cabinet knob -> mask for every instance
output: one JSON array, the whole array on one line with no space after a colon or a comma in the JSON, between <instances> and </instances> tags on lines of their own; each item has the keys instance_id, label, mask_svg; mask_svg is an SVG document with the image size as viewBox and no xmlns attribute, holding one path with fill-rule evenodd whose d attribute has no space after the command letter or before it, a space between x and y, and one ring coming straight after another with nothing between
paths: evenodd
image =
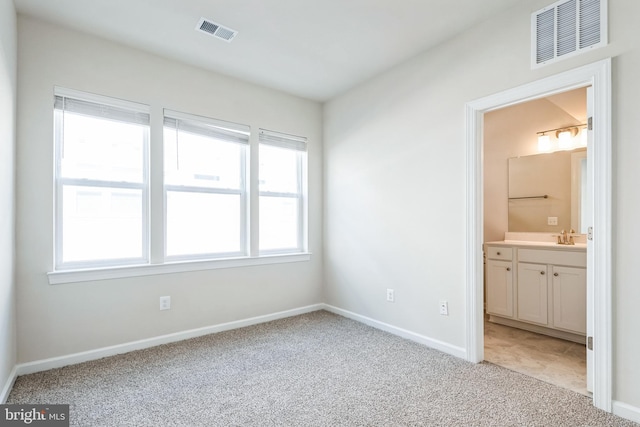
<instances>
[{"instance_id":1,"label":"cabinet knob","mask_svg":"<svg viewBox=\"0 0 640 427\"><path fill-rule=\"evenodd\" d=\"M495 253L499 256L500 254L501 256L501 252L497 251L499 252Z\"/></svg>"},{"instance_id":2,"label":"cabinet knob","mask_svg":"<svg viewBox=\"0 0 640 427\"><path fill-rule=\"evenodd\" d=\"M554 272L554 276L556 276L556 277L560 275L556 272L555 274Z\"/></svg>"},{"instance_id":3,"label":"cabinet knob","mask_svg":"<svg viewBox=\"0 0 640 427\"><path fill-rule=\"evenodd\" d=\"M511 269L512 268L508 267L507 266L506 271L511 271Z\"/></svg>"},{"instance_id":4,"label":"cabinet knob","mask_svg":"<svg viewBox=\"0 0 640 427\"><path fill-rule=\"evenodd\" d=\"M540 271L540 274L543 275L546 273L544 271Z\"/></svg>"}]
</instances>

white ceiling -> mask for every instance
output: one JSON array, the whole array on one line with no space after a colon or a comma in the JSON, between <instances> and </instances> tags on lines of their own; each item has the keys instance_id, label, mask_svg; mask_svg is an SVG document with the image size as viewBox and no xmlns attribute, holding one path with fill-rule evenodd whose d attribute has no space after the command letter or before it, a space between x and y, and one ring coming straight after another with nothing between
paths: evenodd
<instances>
[{"instance_id":1,"label":"white ceiling","mask_svg":"<svg viewBox=\"0 0 640 427\"><path fill-rule=\"evenodd\" d=\"M85 32L193 65L315 100L324 101L427 49L436 45L479 22L523 0L15 0L18 12ZM231 44L194 30L201 16L240 32Z\"/></svg>"}]
</instances>

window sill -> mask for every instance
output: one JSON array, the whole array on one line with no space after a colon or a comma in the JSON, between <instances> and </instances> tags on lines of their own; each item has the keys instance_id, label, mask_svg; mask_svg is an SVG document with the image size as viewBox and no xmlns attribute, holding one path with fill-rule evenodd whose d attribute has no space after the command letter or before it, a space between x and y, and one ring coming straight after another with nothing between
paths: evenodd
<instances>
[{"instance_id":1,"label":"window sill","mask_svg":"<svg viewBox=\"0 0 640 427\"><path fill-rule=\"evenodd\" d=\"M49 285L126 278L196 271L226 268L242 267L308 261L311 257L311 253L297 253L295 254L271 255L267 256L234 258L200 261L170 262L170 263L91 269L60 271L48 273Z\"/></svg>"}]
</instances>

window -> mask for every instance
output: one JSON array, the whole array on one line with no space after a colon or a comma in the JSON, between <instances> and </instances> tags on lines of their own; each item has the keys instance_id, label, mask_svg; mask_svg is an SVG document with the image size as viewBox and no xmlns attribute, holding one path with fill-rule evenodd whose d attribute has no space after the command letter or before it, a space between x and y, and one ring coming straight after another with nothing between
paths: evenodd
<instances>
[{"instance_id":1,"label":"window","mask_svg":"<svg viewBox=\"0 0 640 427\"><path fill-rule=\"evenodd\" d=\"M55 263L56 270L144 263L148 261L148 165L149 115L148 106L56 88L54 105L55 153Z\"/></svg>"},{"instance_id":2,"label":"window","mask_svg":"<svg viewBox=\"0 0 640 427\"><path fill-rule=\"evenodd\" d=\"M164 179L166 216L165 221L165 252L168 259L193 259L230 257L247 255L247 214L246 161L250 127L197 116L165 110L164 129Z\"/></svg>"},{"instance_id":3,"label":"window","mask_svg":"<svg viewBox=\"0 0 640 427\"><path fill-rule=\"evenodd\" d=\"M48 274L52 284L219 268L301 261L310 259L307 249L307 149L306 138L261 129L255 140L250 141L250 126L165 109L162 124L150 127L150 107L142 104L56 87L54 93L55 208L54 213L54 271ZM150 139L156 128L162 136L162 156L150 156ZM164 205L164 209L150 210L152 206ZM159 169L164 173L151 175L150 171Z\"/></svg>"},{"instance_id":4,"label":"window","mask_svg":"<svg viewBox=\"0 0 640 427\"><path fill-rule=\"evenodd\" d=\"M306 209L305 202L306 180L306 138L299 137L261 129L259 139L259 245L260 253L282 253L301 252L305 249Z\"/></svg>"}]
</instances>

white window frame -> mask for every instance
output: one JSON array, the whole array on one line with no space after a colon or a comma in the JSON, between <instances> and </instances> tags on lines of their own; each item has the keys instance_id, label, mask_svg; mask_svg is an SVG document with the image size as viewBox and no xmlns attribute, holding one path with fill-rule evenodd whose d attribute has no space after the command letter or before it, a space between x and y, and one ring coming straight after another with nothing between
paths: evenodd
<instances>
[{"instance_id":1,"label":"white window frame","mask_svg":"<svg viewBox=\"0 0 640 427\"><path fill-rule=\"evenodd\" d=\"M54 91L54 150L55 154L54 165L54 225L54 271L61 271L137 265L148 264L150 258L149 229L150 225L149 214L149 106L142 104L55 86ZM147 127L143 135L143 178L141 183L134 183L93 179L71 178L61 177L61 165L64 147L63 135L65 99L70 99L99 105L105 112L111 109L115 111L126 111L126 114L134 114L147 123ZM141 257L116 259L67 262L63 262L63 190L65 186L94 187L105 187L117 189L132 189L141 190L142 196L142 220ZM105 117L107 113L101 115L96 114L95 117Z\"/></svg>"},{"instance_id":2,"label":"white window frame","mask_svg":"<svg viewBox=\"0 0 640 427\"><path fill-rule=\"evenodd\" d=\"M259 250L259 255L303 253L307 251L308 237L307 186L308 179L307 172L307 138L264 129L259 129L259 145L264 145L291 150L297 152L297 191L294 193L282 192L264 191L260 190L258 194L259 198L264 197L277 197L295 199L298 212L297 243L296 247L279 249Z\"/></svg>"},{"instance_id":3,"label":"white window frame","mask_svg":"<svg viewBox=\"0 0 640 427\"><path fill-rule=\"evenodd\" d=\"M308 251L308 186L306 138L261 129L263 136L271 136L274 140L280 138L279 143L297 145L305 151L298 156L299 190L296 194L299 211L298 248L260 252L258 235L259 219L259 195L288 197L292 195L259 191L258 184L259 167L258 162L259 135L251 136L251 127L165 109L164 112L179 118L204 120L210 125L223 129L246 132L250 140L245 150L243 173L244 179L244 191L242 236L243 254L189 257L166 257L166 191L163 179L157 183L163 187L163 219L162 236L151 236L150 187L156 184L150 181L150 167L164 169L164 161L160 159L160 164L150 165L150 134L157 131L163 135L162 125L147 131L143 147L143 168L144 180L142 184L143 210L143 255L140 259L110 260L105 262L67 263L60 265L56 260L61 259L61 229L60 224L62 185L75 185L79 183L74 180L61 180L59 160L62 152L61 135L54 132L54 192L54 269L47 274L50 285L137 277L197 271L310 261L311 255ZM131 110L150 116L150 107L146 105L69 89L54 87L55 96L69 97L106 106ZM165 253L154 253L156 247L150 244L153 238L162 239L163 243L157 249ZM115 188L131 188L130 184L116 183ZM105 185L114 184L110 181L105 181ZM61 129L56 125L55 131Z\"/></svg>"},{"instance_id":4,"label":"white window frame","mask_svg":"<svg viewBox=\"0 0 640 427\"><path fill-rule=\"evenodd\" d=\"M225 140L229 143L238 143L241 147L240 160L240 188L236 190L198 186L187 186L164 183L164 259L169 262L176 261L205 260L222 259L247 256L249 247L248 240L248 218L249 214L248 177L249 142L250 130L249 126L171 110L164 108L164 124L163 131L168 128L175 128L176 135L179 131L181 126L189 126L192 132L207 136L213 136L219 139ZM167 204L168 192L180 192L206 194L231 194L240 196L240 248L239 252L189 254L190 255L176 255L168 256L167 251Z\"/></svg>"}]
</instances>

